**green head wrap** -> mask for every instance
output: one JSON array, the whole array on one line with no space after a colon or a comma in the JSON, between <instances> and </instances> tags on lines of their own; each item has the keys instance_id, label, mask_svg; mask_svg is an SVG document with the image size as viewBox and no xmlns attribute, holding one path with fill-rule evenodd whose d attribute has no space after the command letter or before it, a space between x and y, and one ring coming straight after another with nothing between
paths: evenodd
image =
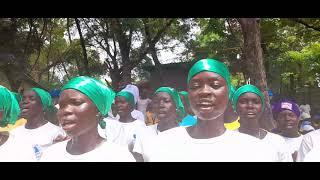
<instances>
[{"instance_id":1,"label":"green head wrap","mask_svg":"<svg viewBox=\"0 0 320 180\"><path fill-rule=\"evenodd\" d=\"M248 84L243 86L242 86L236 90L233 96L232 102L234 110L238 111L237 110L236 107L239 97L243 94L249 92L253 93L259 96L261 100L262 104L262 109L264 109L265 103L264 95L262 93L257 87L253 85Z\"/></svg>"},{"instance_id":2,"label":"green head wrap","mask_svg":"<svg viewBox=\"0 0 320 180\"><path fill-rule=\"evenodd\" d=\"M156 94L160 92L165 92L169 94L173 100L175 104L176 108L176 112L179 116L181 118L185 117L186 113L182 102L178 93L176 90L170 87L161 87L157 89L155 93Z\"/></svg>"},{"instance_id":3,"label":"green head wrap","mask_svg":"<svg viewBox=\"0 0 320 180\"><path fill-rule=\"evenodd\" d=\"M116 96L117 98L117 96L124 97L125 98L127 102L129 102L132 107L134 108L135 107L134 96L130 93L126 91L121 91L117 93Z\"/></svg>"},{"instance_id":4,"label":"green head wrap","mask_svg":"<svg viewBox=\"0 0 320 180\"><path fill-rule=\"evenodd\" d=\"M188 107L190 107L190 104L188 96L188 92L184 91L180 91L179 94L183 96L187 103Z\"/></svg>"},{"instance_id":5,"label":"green head wrap","mask_svg":"<svg viewBox=\"0 0 320 180\"><path fill-rule=\"evenodd\" d=\"M39 97L40 97L41 101L44 111L49 112L53 112L55 111L55 107L54 107L51 96L48 92L42 89L38 88L32 88L33 91L36 92Z\"/></svg>"},{"instance_id":6,"label":"green head wrap","mask_svg":"<svg viewBox=\"0 0 320 180\"><path fill-rule=\"evenodd\" d=\"M219 61L212 59L204 59L200 60L193 65L189 71L187 81L188 84L192 78L196 75L201 72L205 72L205 71L209 72L213 72L218 74L225 79L226 82L228 86L229 94L229 99L231 99L232 98L231 87L230 73L227 66L223 63Z\"/></svg>"},{"instance_id":7,"label":"green head wrap","mask_svg":"<svg viewBox=\"0 0 320 180\"><path fill-rule=\"evenodd\" d=\"M5 126L8 124L15 124L16 121L20 113L20 110L19 105L13 93L12 93L6 88L0 85L0 111L3 111L3 115L2 119L0 123L1 126Z\"/></svg>"},{"instance_id":8,"label":"green head wrap","mask_svg":"<svg viewBox=\"0 0 320 180\"><path fill-rule=\"evenodd\" d=\"M61 92L64 90L71 89L77 90L87 96L96 106L99 112L104 116L107 114L111 107L111 105L114 99L115 95L114 91L110 88L108 87L98 80L90 77L84 76L80 76L72 79L66 84L62 87Z\"/></svg>"}]
</instances>

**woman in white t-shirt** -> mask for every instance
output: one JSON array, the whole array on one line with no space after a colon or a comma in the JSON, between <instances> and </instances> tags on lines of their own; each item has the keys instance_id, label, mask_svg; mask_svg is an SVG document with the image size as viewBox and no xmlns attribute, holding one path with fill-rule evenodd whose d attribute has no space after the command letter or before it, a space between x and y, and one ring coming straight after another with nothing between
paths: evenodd
<instances>
[{"instance_id":1,"label":"woman in white t-shirt","mask_svg":"<svg viewBox=\"0 0 320 180\"><path fill-rule=\"evenodd\" d=\"M64 133L59 126L57 126L48 121L46 114L48 113L53 114L56 110L53 104L50 94L46 91L42 89L38 88L33 88L24 92L21 103L21 112L20 117L27 119L27 123L23 126L17 127L10 132L15 136L15 144L19 147L20 142L24 142L25 144L29 144L29 148L32 149L34 154L29 156L30 161L34 161L39 160L42 154L43 150L54 143L54 139L58 137L59 135L63 135Z\"/></svg>"},{"instance_id":2,"label":"woman in white t-shirt","mask_svg":"<svg viewBox=\"0 0 320 180\"><path fill-rule=\"evenodd\" d=\"M81 76L72 79L65 85L63 86L59 102L60 107L57 114L59 122L62 127L70 138L70 140L57 143L47 149L43 154L42 161L91 161L89 162L98 161L134 161L134 158L126 148L115 144L101 137L98 132L97 126L102 117L106 115L110 109L111 103L114 97L114 92L101 82L93 78Z\"/></svg>"},{"instance_id":3,"label":"woman in white t-shirt","mask_svg":"<svg viewBox=\"0 0 320 180\"><path fill-rule=\"evenodd\" d=\"M147 126L144 130L140 131L136 138L136 142L132 151L140 154L144 154L143 153L142 141L145 141L145 139L150 139L162 132L175 127L178 127L181 120L186 114L183 103L178 93L174 88L168 87L161 87L156 90L152 101L156 118L159 119L159 123L154 125Z\"/></svg>"},{"instance_id":4,"label":"woman in white t-shirt","mask_svg":"<svg viewBox=\"0 0 320 180\"><path fill-rule=\"evenodd\" d=\"M261 127L260 123L262 114L263 114L265 105L264 95L262 93L256 86L247 84L247 85L242 86L236 90L233 96L233 105L236 112L240 115L240 119L241 125L239 129L239 132L251 135L262 140L264 142L274 147L278 154L279 161L284 162L291 162L293 161L290 153L288 152L284 138L279 135L269 132Z\"/></svg>"},{"instance_id":5,"label":"woman in white t-shirt","mask_svg":"<svg viewBox=\"0 0 320 180\"><path fill-rule=\"evenodd\" d=\"M274 118L276 121L278 125L277 130L279 132L278 134L282 136L285 140L288 148L288 150L292 155L294 161L298 160L297 159L297 154L302 141L303 137L304 136L299 133L299 122L300 112L299 108L297 104L289 100L281 100L274 104L274 105L272 110Z\"/></svg>"},{"instance_id":6,"label":"woman in white t-shirt","mask_svg":"<svg viewBox=\"0 0 320 180\"><path fill-rule=\"evenodd\" d=\"M20 112L20 109L17 101L12 92L11 92L6 88L0 85L0 124L4 126L8 124L14 124L18 117ZM2 162L9 161L18 161L22 160L18 157L19 153L17 150L18 149L11 145L13 145L12 141L13 139L13 135L8 132L4 131L0 133L0 159Z\"/></svg>"},{"instance_id":7,"label":"woman in white t-shirt","mask_svg":"<svg viewBox=\"0 0 320 180\"><path fill-rule=\"evenodd\" d=\"M129 90L124 89L116 94L115 101L115 107L118 114L119 119L114 120L107 118L104 119L106 125L105 128L105 136L108 141L124 146L128 147L131 152L135 142L136 135L141 129L146 128L146 126L143 119L142 121L137 118L137 116L133 117L132 112L135 106L134 93ZM140 156L134 153L133 154L138 161L140 161Z\"/></svg>"},{"instance_id":8,"label":"woman in white t-shirt","mask_svg":"<svg viewBox=\"0 0 320 180\"><path fill-rule=\"evenodd\" d=\"M248 135L233 131L226 130L224 126L224 115L231 93L230 89L231 83L229 70L225 64L216 60L210 59L202 59L195 63L190 69L187 80L188 84L188 92L191 108L197 118L197 125L186 127L178 127L167 130L157 136L153 140L143 142L143 155L145 161L277 161L277 152L258 139Z\"/></svg>"}]
</instances>

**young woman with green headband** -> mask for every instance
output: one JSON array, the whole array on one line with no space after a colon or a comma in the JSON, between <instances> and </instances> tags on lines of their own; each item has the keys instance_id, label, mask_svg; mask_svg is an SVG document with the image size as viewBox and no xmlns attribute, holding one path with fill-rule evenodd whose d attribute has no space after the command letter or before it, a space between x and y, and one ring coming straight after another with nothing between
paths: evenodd
<instances>
[{"instance_id":1,"label":"young woman with green headband","mask_svg":"<svg viewBox=\"0 0 320 180\"><path fill-rule=\"evenodd\" d=\"M20 117L27 119L27 123L23 126L19 126L11 131L15 136L17 140L21 140L29 144L34 151L33 157L30 157L30 160L39 160L41 156L43 150L54 143L54 139L61 135L64 135L64 133L60 127L55 125L48 121L46 114L51 113L55 111L50 94L46 91L42 89L38 88L33 88L26 91L23 94L22 100L20 104L21 108L21 112ZM19 144L19 142L16 143Z\"/></svg>"},{"instance_id":2,"label":"young woman with green headband","mask_svg":"<svg viewBox=\"0 0 320 180\"><path fill-rule=\"evenodd\" d=\"M0 124L5 127L9 124L14 124L18 117L19 116L20 110L18 103L13 93L11 92L6 88L0 85ZM14 143L14 136L10 133L7 131L1 131L0 134L0 157L1 161L20 161L19 156L19 152L17 148L15 148Z\"/></svg>"},{"instance_id":3,"label":"young woman with green headband","mask_svg":"<svg viewBox=\"0 0 320 180\"><path fill-rule=\"evenodd\" d=\"M102 118L108 113L111 107L111 104L114 98L114 92L101 82L93 78L81 76L72 79L65 85L61 88L61 95L59 99L59 109L57 115L60 124L70 138L70 140L57 143L47 149L44 153L41 161L85 161L89 162L104 161L134 161L133 157L126 148L115 144L103 138L99 135L97 127Z\"/></svg>"},{"instance_id":4,"label":"young woman with green headband","mask_svg":"<svg viewBox=\"0 0 320 180\"><path fill-rule=\"evenodd\" d=\"M260 90L255 86L250 84L239 87L235 92L233 96L233 106L236 111L240 116L240 120L241 126L238 130L242 133L248 134L262 140L264 142L271 145L277 152L278 156L278 160L282 162L292 162L293 160L287 148L285 141L281 136L267 131L261 128L261 118L263 114L264 110L265 103L264 96Z\"/></svg>"},{"instance_id":5,"label":"young woman with green headband","mask_svg":"<svg viewBox=\"0 0 320 180\"><path fill-rule=\"evenodd\" d=\"M232 106L232 104L231 100L229 100L227 108L225 112L224 117L225 122L224 125L226 129L231 130L236 130L240 127L240 123L239 122L240 118L234 110ZM196 124L197 122L197 118L189 114L184 119L183 117L181 124L180 122L180 126L192 126ZM190 103L188 97L187 92L184 91L183 96L188 98L184 98L187 99L188 103L188 107L190 108ZM233 94L235 90L234 89L232 85L231 88L230 87L232 94ZM188 110L191 111L193 110Z\"/></svg>"},{"instance_id":6,"label":"young woman with green headband","mask_svg":"<svg viewBox=\"0 0 320 180\"><path fill-rule=\"evenodd\" d=\"M159 134L164 132L168 130L179 126L182 119L186 114L183 103L180 97L178 92L173 88L169 87L159 87L156 91L152 100L152 105L154 106L154 110L155 116L160 121L156 124L148 126L143 130L141 130L137 136L136 142L133 149L133 152L138 153L142 155L143 153L143 149L142 145L143 141L149 140L153 138Z\"/></svg>"},{"instance_id":7,"label":"young woman with green headband","mask_svg":"<svg viewBox=\"0 0 320 180\"><path fill-rule=\"evenodd\" d=\"M23 119L18 119L20 112L19 101L22 99L19 99L20 95L20 94L9 91L8 89L0 85L0 93L2 94L2 98L3 98L0 103L0 105L2 108L3 110L4 108L7 110L3 111L2 112L0 108L0 115L4 112L5 117L0 123L0 132L3 132L10 131L15 128L19 126L24 125L26 122L26 120L22 118ZM10 109L10 110L8 109L9 107ZM10 114L11 112L11 116Z\"/></svg>"},{"instance_id":8,"label":"young woman with green headband","mask_svg":"<svg viewBox=\"0 0 320 180\"><path fill-rule=\"evenodd\" d=\"M166 131L157 136L151 141L143 143L144 151L144 156L146 161L276 161L277 157L276 152L271 148L256 138L251 136L234 131L227 130L224 126L224 113L227 107L228 101L231 96L230 85L230 76L228 68L224 63L211 59L203 59L195 63L191 68L188 75L188 90L190 103L192 110L197 118L197 124L189 127L177 127Z\"/></svg>"}]
</instances>

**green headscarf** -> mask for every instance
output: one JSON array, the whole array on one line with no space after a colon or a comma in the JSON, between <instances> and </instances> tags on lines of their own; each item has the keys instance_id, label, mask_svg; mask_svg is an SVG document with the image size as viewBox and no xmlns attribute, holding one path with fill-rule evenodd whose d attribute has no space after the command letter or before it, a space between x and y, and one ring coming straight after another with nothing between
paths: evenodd
<instances>
[{"instance_id":1,"label":"green headscarf","mask_svg":"<svg viewBox=\"0 0 320 180\"><path fill-rule=\"evenodd\" d=\"M39 97L40 97L41 101L44 111L49 112L54 112L56 110L53 104L53 102L50 94L46 91L42 89L38 88L32 88L33 91L36 92Z\"/></svg>"},{"instance_id":2,"label":"green headscarf","mask_svg":"<svg viewBox=\"0 0 320 180\"><path fill-rule=\"evenodd\" d=\"M0 126L5 126L8 124L15 124L16 121L20 113L20 110L19 105L13 93L12 93L6 88L0 85L0 111L3 111L3 117L0 123Z\"/></svg>"},{"instance_id":3,"label":"green headscarf","mask_svg":"<svg viewBox=\"0 0 320 180\"><path fill-rule=\"evenodd\" d=\"M72 79L66 84L62 87L61 91L69 89L73 89L79 91L88 97L96 106L100 113L104 116L107 114L110 109L115 96L115 94L113 90L105 85L100 81L96 79L90 77L84 76L80 76Z\"/></svg>"},{"instance_id":4,"label":"green headscarf","mask_svg":"<svg viewBox=\"0 0 320 180\"><path fill-rule=\"evenodd\" d=\"M117 98L117 96L124 97L126 100L127 101L130 103L133 108L135 107L134 96L130 93L126 91L121 91L117 93L116 96Z\"/></svg>"},{"instance_id":5,"label":"green headscarf","mask_svg":"<svg viewBox=\"0 0 320 180\"><path fill-rule=\"evenodd\" d=\"M264 95L262 93L257 87L253 85L248 84L243 86L242 86L236 90L233 96L232 102L234 110L238 111L237 110L236 107L239 97L243 94L249 92L254 93L260 97L262 104L262 109L264 109L265 103Z\"/></svg>"},{"instance_id":6,"label":"green headscarf","mask_svg":"<svg viewBox=\"0 0 320 180\"><path fill-rule=\"evenodd\" d=\"M204 59L200 60L193 65L189 71L187 81L188 85L190 81L195 75L196 75L201 72L207 71L209 72L213 72L218 74L225 79L226 82L228 86L229 94L229 99L231 99L232 98L231 87L230 73L227 66L223 63L214 59Z\"/></svg>"},{"instance_id":7,"label":"green headscarf","mask_svg":"<svg viewBox=\"0 0 320 180\"><path fill-rule=\"evenodd\" d=\"M179 94L183 96L187 103L188 107L190 107L189 97L188 96L188 92L184 91L180 91Z\"/></svg>"},{"instance_id":8,"label":"green headscarf","mask_svg":"<svg viewBox=\"0 0 320 180\"><path fill-rule=\"evenodd\" d=\"M157 89L155 93L156 94L160 92L165 92L169 94L173 100L175 104L176 108L176 112L179 116L180 118L184 118L186 114L183 104L177 91L174 89L170 87L161 87Z\"/></svg>"}]
</instances>

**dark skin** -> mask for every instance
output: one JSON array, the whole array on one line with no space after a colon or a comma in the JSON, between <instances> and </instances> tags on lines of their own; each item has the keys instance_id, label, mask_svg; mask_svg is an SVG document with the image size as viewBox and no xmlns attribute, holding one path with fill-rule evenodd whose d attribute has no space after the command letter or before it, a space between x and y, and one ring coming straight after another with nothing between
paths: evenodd
<instances>
[{"instance_id":1,"label":"dark skin","mask_svg":"<svg viewBox=\"0 0 320 180\"><path fill-rule=\"evenodd\" d=\"M239 98L237 104L237 110L240 116L241 125L239 129L240 132L254 136L260 139L262 139L266 136L267 132L260 129L260 126L259 121L263 113L262 104L261 100L259 96L253 93L249 92L242 94Z\"/></svg>"},{"instance_id":2,"label":"dark skin","mask_svg":"<svg viewBox=\"0 0 320 180\"><path fill-rule=\"evenodd\" d=\"M62 91L59 101L60 108L57 114L59 122L62 127L67 134L71 139L68 141L66 149L69 154L75 155L79 155L90 151L96 148L104 139L99 135L97 127L99 121L99 117L97 117L98 112L97 108L87 96L76 90L70 89Z\"/></svg>"},{"instance_id":3,"label":"dark skin","mask_svg":"<svg viewBox=\"0 0 320 180\"><path fill-rule=\"evenodd\" d=\"M299 122L299 120L296 114L293 112L289 110L282 110L281 112L277 114L276 119L276 120L278 123L278 128L280 132L280 134L286 137L294 138L295 137L299 137L300 135L298 131L299 131L299 126L298 128Z\"/></svg>"},{"instance_id":4,"label":"dark skin","mask_svg":"<svg viewBox=\"0 0 320 180\"><path fill-rule=\"evenodd\" d=\"M120 117L119 121L125 123L133 122L135 119L132 117L131 112L133 111L133 107L130 104L125 98L126 97L117 96L115 99L115 104L116 110Z\"/></svg>"},{"instance_id":5,"label":"dark skin","mask_svg":"<svg viewBox=\"0 0 320 180\"><path fill-rule=\"evenodd\" d=\"M178 116L176 112L176 106L173 100L169 94L165 92L158 92L154 97L152 102L155 104L153 104L155 112L155 116L159 119L160 122L159 122L157 127L160 132L173 128L178 126L178 124L175 120L179 117Z\"/></svg>"},{"instance_id":6,"label":"dark skin","mask_svg":"<svg viewBox=\"0 0 320 180\"><path fill-rule=\"evenodd\" d=\"M8 139L9 137L9 133L5 131L6 132L0 132L0 146L4 144ZM3 111L0 111L0 120L2 120L3 116Z\"/></svg>"},{"instance_id":7,"label":"dark skin","mask_svg":"<svg viewBox=\"0 0 320 180\"><path fill-rule=\"evenodd\" d=\"M145 88L141 88L140 91L141 91L140 94L140 98L143 99L147 99L148 98L150 93L149 94L149 90Z\"/></svg>"},{"instance_id":8,"label":"dark skin","mask_svg":"<svg viewBox=\"0 0 320 180\"><path fill-rule=\"evenodd\" d=\"M131 113L133 110L133 108L130 104L124 97L118 96L115 99L115 107L120 117L119 121L123 123L129 123L134 121L135 120L132 116ZM134 148L134 144L132 143L128 145L129 152L130 151L138 163L143 161L143 158L141 154L134 152L132 152L133 148Z\"/></svg>"},{"instance_id":9,"label":"dark skin","mask_svg":"<svg viewBox=\"0 0 320 180\"><path fill-rule=\"evenodd\" d=\"M201 139L206 139L216 137L221 135L225 132L224 121L224 113L226 109L229 100L228 93L228 87L225 79L216 73L210 72L201 72L193 77L190 81L188 85L188 91L191 108L194 113L198 118L198 122L196 126L187 127L187 131L192 138Z\"/></svg>"},{"instance_id":10,"label":"dark skin","mask_svg":"<svg viewBox=\"0 0 320 180\"><path fill-rule=\"evenodd\" d=\"M5 131L4 132L0 132L0 146L3 145L6 141L7 143L7 141L9 137L9 132Z\"/></svg>"},{"instance_id":11,"label":"dark skin","mask_svg":"<svg viewBox=\"0 0 320 180\"><path fill-rule=\"evenodd\" d=\"M299 120L295 113L289 110L284 110L277 114L276 119L278 123L278 129L280 130L280 134L283 136L293 138L298 137L300 136L299 131ZM297 153L297 151L295 151L292 155L293 160L296 161Z\"/></svg>"},{"instance_id":12,"label":"dark skin","mask_svg":"<svg viewBox=\"0 0 320 180\"><path fill-rule=\"evenodd\" d=\"M45 118L45 113L44 113L40 97L37 94L37 93L32 90L27 90L29 91L25 91L23 94L22 100L20 104L21 108L21 112L20 116L23 118L27 119L27 122L25 126L26 129L34 129L39 127L47 123L48 122Z\"/></svg>"}]
</instances>

